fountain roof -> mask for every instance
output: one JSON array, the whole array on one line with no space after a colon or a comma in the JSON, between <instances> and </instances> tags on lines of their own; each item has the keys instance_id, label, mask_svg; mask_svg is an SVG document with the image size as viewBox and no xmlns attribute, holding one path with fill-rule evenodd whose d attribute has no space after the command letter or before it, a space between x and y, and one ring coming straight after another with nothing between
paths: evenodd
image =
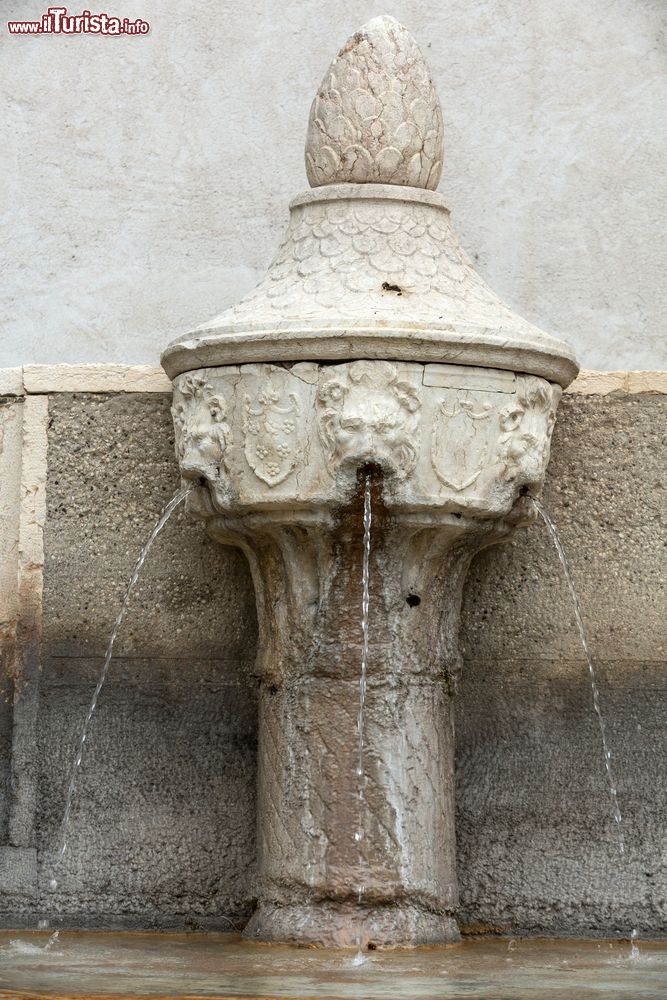
<instances>
[{"instance_id":1,"label":"fountain roof","mask_svg":"<svg viewBox=\"0 0 667 1000\"><path fill-rule=\"evenodd\" d=\"M236 305L169 345L161 360L170 378L191 369L252 362L341 361L365 358L463 364L528 372L567 386L579 371L571 348L521 318L493 292L475 270L450 225L447 204L436 190L443 162L443 126L441 108L428 68L412 35L394 19L384 15L368 22L348 40L328 69L311 106L305 152L307 176L312 189L291 202L288 232L264 279Z\"/></svg>"}]
</instances>

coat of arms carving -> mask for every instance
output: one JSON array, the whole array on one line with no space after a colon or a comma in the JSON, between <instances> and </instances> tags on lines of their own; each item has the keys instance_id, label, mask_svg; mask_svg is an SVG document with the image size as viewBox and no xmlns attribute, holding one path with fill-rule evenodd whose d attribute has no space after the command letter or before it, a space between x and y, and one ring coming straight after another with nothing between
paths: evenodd
<instances>
[{"instance_id":1,"label":"coat of arms carving","mask_svg":"<svg viewBox=\"0 0 667 1000\"><path fill-rule=\"evenodd\" d=\"M299 456L297 429L300 412L297 396L280 389L274 380L268 380L255 396L245 395L243 428L245 457L254 474L269 486L273 487L284 481L296 466Z\"/></svg>"},{"instance_id":2,"label":"coat of arms carving","mask_svg":"<svg viewBox=\"0 0 667 1000\"><path fill-rule=\"evenodd\" d=\"M474 484L485 467L489 452L488 422L492 411L491 404L478 402L455 393L453 399L449 398L441 401L435 415L431 441L431 459L434 470L442 485L461 493Z\"/></svg>"}]
</instances>

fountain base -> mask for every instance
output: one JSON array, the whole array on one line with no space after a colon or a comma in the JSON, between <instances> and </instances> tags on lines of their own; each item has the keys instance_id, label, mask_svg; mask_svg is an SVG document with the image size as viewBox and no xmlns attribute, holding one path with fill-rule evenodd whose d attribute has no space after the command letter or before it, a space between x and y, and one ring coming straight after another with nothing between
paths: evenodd
<instances>
[{"instance_id":1,"label":"fountain base","mask_svg":"<svg viewBox=\"0 0 667 1000\"><path fill-rule=\"evenodd\" d=\"M243 934L250 940L321 947L356 948L375 950L456 942L461 939L456 921L452 915L434 913L413 904L376 905L360 906L350 903L330 902L283 905L261 902Z\"/></svg>"}]
</instances>

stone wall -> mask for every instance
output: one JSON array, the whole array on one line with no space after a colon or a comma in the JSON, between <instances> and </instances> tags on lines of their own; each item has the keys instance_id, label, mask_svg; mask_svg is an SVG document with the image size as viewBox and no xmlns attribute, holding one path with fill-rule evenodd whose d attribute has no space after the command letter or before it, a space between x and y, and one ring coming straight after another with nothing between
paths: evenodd
<instances>
[{"instance_id":1,"label":"stone wall","mask_svg":"<svg viewBox=\"0 0 667 1000\"><path fill-rule=\"evenodd\" d=\"M636 927L644 934L667 930L667 859L664 852L667 697L667 509L665 479L667 448L667 397L646 395L564 395L559 411L543 499L559 527L575 578L596 667L624 822L625 858L620 858L587 668L583 660L571 602L552 544L542 524L529 528L510 544L479 555L468 579L461 637L466 664L457 705L458 836L462 918L467 922L535 932L602 933Z\"/></svg>"},{"instance_id":2,"label":"stone wall","mask_svg":"<svg viewBox=\"0 0 667 1000\"><path fill-rule=\"evenodd\" d=\"M4 440L0 513L3 522L0 603L6 699L0 703L0 925L30 924L55 912L71 926L228 927L244 921L253 899L255 750L254 611L251 580L242 555L211 542L178 511L150 554L117 648L84 757L68 858L55 893L48 890L68 764L126 582L143 539L178 482L167 393L159 377L145 373L57 377L45 370L28 372L12 392L5 377L0 417ZM552 934L663 933L667 876L663 856L667 713L664 455L667 442L667 398L657 377L610 376L580 381L561 403L544 498L560 527L575 573L596 659L625 825L626 857L618 858L590 686L558 562L543 527L528 528L514 542L478 556L467 585L462 635L466 664L457 701L457 804L461 919L468 928ZM86 385L115 391L83 392Z\"/></svg>"}]
</instances>

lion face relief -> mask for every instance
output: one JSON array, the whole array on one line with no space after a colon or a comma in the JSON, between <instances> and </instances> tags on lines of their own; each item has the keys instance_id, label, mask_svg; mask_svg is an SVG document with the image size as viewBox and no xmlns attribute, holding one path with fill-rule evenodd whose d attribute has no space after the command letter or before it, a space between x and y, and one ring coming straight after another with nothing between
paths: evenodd
<instances>
[{"instance_id":1,"label":"lion face relief","mask_svg":"<svg viewBox=\"0 0 667 1000\"><path fill-rule=\"evenodd\" d=\"M504 466L503 475L506 481L516 480L522 484L542 483L549 460L551 436L555 421L556 409L561 393L560 389L542 379L531 376L518 376L516 400L500 415L500 459Z\"/></svg>"},{"instance_id":2,"label":"lion face relief","mask_svg":"<svg viewBox=\"0 0 667 1000\"><path fill-rule=\"evenodd\" d=\"M413 386L408 382L400 379L394 365L383 361L358 361L348 366L346 371L339 371L321 385L317 396L318 428L330 471L334 472L339 465L346 462L377 462L390 468L402 479L414 470L418 454L416 438L421 403Z\"/></svg>"},{"instance_id":3,"label":"lion face relief","mask_svg":"<svg viewBox=\"0 0 667 1000\"><path fill-rule=\"evenodd\" d=\"M227 405L222 395L216 394L211 385L202 375L189 374L180 378L172 411L176 435L176 452L182 476L188 479L206 478L209 482L218 479L223 465L225 452L231 442L231 430L226 420Z\"/></svg>"}]
</instances>

